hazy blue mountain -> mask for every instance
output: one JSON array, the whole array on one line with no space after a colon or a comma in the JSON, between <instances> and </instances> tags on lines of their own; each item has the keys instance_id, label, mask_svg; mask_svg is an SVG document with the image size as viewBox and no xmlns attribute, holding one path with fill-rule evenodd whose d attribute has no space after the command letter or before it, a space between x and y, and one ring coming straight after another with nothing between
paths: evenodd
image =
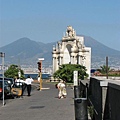
<instances>
[{"instance_id":1,"label":"hazy blue mountain","mask_svg":"<svg viewBox=\"0 0 120 120\"><path fill-rule=\"evenodd\" d=\"M22 59L26 58L31 57L38 53L42 53L43 51L39 46L37 43L38 42L35 42L27 38L22 38L16 41L1 48L3 52L4 51L6 54L6 56L18 57L17 56L24 58Z\"/></svg>"},{"instance_id":2,"label":"hazy blue mountain","mask_svg":"<svg viewBox=\"0 0 120 120\"><path fill-rule=\"evenodd\" d=\"M120 51L112 49L108 47L94 39L88 36L84 36L85 41L85 45L89 47L91 47L92 55L92 66L93 68L97 68L101 66L106 64L106 58L108 55L108 64L110 67L114 67L118 69L120 68Z\"/></svg>"},{"instance_id":3,"label":"hazy blue mountain","mask_svg":"<svg viewBox=\"0 0 120 120\"><path fill-rule=\"evenodd\" d=\"M40 42L33 41L28 38L22 38L20 39L19 39L14 42L12 42L12 43L0 48L0 51L5 53L5 57L6 63L17 63L17 65L19 61L21 65L22 64L34 64L34 62L37 62L38 58L44 57L46 61L49 60L47 61L51 60L51 45L49 48L49 44L45 44Z\"/></svg>"},{"instance_id":4,"label":"hazy blue mountain","mask_svg":"<svg viewBox=\"0 0 120 120\"><path fill-rule=\"evenodd\" d=\"M92 51L92 55L96 55L107 56L119 56L120 58L120 51L118 51L108 47L94 39L90 37L86 36L84 36L85 42L85 46L91 47Z\"/></svg>"},{"instance_id":5,"label":"hazy blue mountain","mask_svg":"<svg viewBox=\"0 0 120 120\"><path fill-rule=\"evenodd\" d=\"M12 63L16 64L20 63L21 64L29 64L33 65L37 63L39 57L40 58L45 58L45 63L48 64L52 64L52 49L53 45L56 45L57 41L55 42L44 44L46 43L38 42L34 41L24 37L25 38L21 38L12 43L0 48L1 53L2 52L5 52L5 58L6 64L12 64ZM84 36L85 42L85 46L91 47L92 51L92 64L95 63L98 65L98 63L104 64L105 57L108 56L110 59L110 63L111 61L113 65L115 63L119 64L118 62L120 58L120 51L115 50L108 47L99 42L92 38L87 36ZM82 34L81 36L83 36Z\"/></svg>"}]
</instances>

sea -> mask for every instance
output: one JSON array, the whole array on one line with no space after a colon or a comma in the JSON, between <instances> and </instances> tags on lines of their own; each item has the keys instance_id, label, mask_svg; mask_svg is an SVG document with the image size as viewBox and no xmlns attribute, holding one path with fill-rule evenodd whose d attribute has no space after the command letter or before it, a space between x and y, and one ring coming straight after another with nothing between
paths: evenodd
<instances>
[{"instance_id":1,"label":"sea","mask_svg":"<svg viewBox=\"0 0 120 120\"><path fill-rule=\"evenodd\" d=\"M34 79L38 79L38 74L36 73L37 74L33 73L35 74L30 73L30 74L24 74L24 75L26 79L28 75L30 75L30 77ZM48 73L43 73L42 75L42 79L49 79L50 78L50 74ZM1 74L0 74L1 77L3 75Z\"/></svg>"}]
</instances>

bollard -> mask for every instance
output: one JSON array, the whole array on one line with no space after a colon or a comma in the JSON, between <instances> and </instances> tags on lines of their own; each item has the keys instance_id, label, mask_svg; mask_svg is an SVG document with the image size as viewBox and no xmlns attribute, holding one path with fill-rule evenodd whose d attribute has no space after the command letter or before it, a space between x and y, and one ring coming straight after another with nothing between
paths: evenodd
<instances>
[{"instance_id":1,"label":"bollard","mask_svg":"<svg viewBox=\"0 0 120 120\"><path fill-rule=\"evenodd\" d=\"M75 120L88 120L88 116L87 107L87 98L76 98L74 99L75 111Z\"/></svg>"},{"instance_id":2,"label":"bollard","mask_svg":"<svg viewBox=\"0 0 120 120\"><path fill-rule=\"evenodd\" d=\"M81 94L80 96L80 86L74 86L74 98L80 98Z\"/></svg>"}]
</instances>

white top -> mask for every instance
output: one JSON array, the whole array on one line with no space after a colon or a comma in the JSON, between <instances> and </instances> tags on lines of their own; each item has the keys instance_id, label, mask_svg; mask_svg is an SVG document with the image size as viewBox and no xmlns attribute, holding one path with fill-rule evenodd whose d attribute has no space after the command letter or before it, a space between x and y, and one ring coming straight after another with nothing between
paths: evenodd
<instances>
[{"instance_id":1,"label":"white top","mask_svg":"<svg viewBox=\"0 0 120 120\"><path fill-rule=\"evenodd\" d=\"M18 82L25 83L25 81L20 79L16 79L18 80L15 80L15 82Z\"/></svg>"},{"instance_id":2,"label":"white top","mask_svg":"<svg viewBox=\"0 0 120 120\"><path fill-rule=\"evenodd\" d=\"M63 83L58 83L58 89L60 87L64 88L65 86L65 84Z\"/></svg>"},{"instance_id":3,"label":"white top","mask_svg":"<svg viewBox=\"0 0 120 120\"><path fill-rule=\"evenodd\" d=\"M25 82L27 85L31 85L31 84L34 80L31 78L27 78Z\"/></svg>"},{"instance_id":4,"label":"white top","mask_svg":"<svg viewBox=\"0 0 120 120\"><path fill-rule=\"evenodd\" d=\"M25 83L25 81L20 79L16 79L15 81L17 86L22 85L22 83Z\"/></svg>"}]
</instances>

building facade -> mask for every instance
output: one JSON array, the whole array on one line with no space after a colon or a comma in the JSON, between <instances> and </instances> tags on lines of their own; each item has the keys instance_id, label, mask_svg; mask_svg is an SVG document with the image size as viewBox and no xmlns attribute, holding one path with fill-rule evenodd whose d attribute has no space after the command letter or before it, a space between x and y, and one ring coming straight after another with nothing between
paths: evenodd
<instances>
[{"instance_id":1,"label":"building facade","mask_svg":"<svg viewBox=\"0 0 120 120\"><path fill-rule=\"evenodd\" d=\"M76 35L76 31L71 27L73 26L68 26L66 30L66 32L64 36L62 37L61 41L60 41L56 44L57 45L53 47L52 55L53 63L53 73L57 70L58 70L60 65L65 64L77 64L84 65L86 67L87 71L87 72L89 75L90 78L91 62L91 49L90 47L86 47L84 44L84 37L80 36L78 36Z\"/></svg>"}]
</instances>

